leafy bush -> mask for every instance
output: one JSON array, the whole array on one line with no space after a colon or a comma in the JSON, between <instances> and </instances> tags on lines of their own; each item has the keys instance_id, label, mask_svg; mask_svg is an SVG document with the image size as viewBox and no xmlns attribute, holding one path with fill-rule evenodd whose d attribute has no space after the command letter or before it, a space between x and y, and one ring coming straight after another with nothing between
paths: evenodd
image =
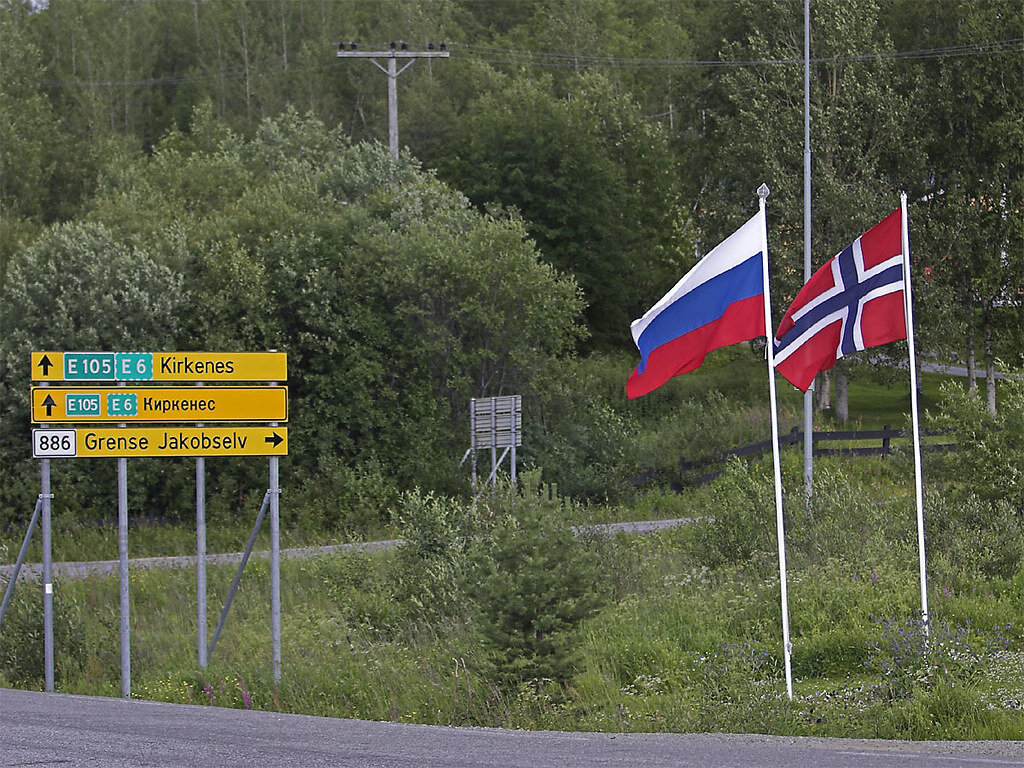
<instances>
[{"instance_id":1,"label":"leafy bush","mask_svg":"<svg viewBox=\"0 0 1024 768\"><path fill-rule=\"evenodd\" d=\"M744 564L773 550L774 518L774 491L771 477L739 459L733 459L728 464L723 476L696 495L696 512L701 521L695 524L695 532L690 542L692 558L712 568L728 565Z\"/></svg>"},{"instance_id":2,"label":"leafy bush","mask_svg":"<svg viewBox=\"0 0 1024 768\"><path fill-rule=\"evenodd\" d=\"M351 466L338 457L328 457L322 463L320 473L314 478L308 479L297 489L289 493L289 517L297 524L323 530L340 531L358 535L378 533L389 524L398 504L400 494L395 482L378 462L373 461Z\"/></svg>"},{"instance_id":3,"label":"leafy bush","mask_svg":"<svg viewBox=\"0 0 1024 768\"><path fill-rule=\"evenodd\" d=\"M971 493L941 493L932 491L925 496L925 508L927 512L926 536L929 558L934 564L934 568L948 578L971 578L976 577L1011 579L1024 561L1024 515L1014 507L1009 499L991 499L987 501Z\"/></svg>"},{"instance_id":4,"label":"leafy bush","mask_svg":"<svg viewBox=\"0 0 1024 768\"><path fill-rule=\"evenodd\" d=\"M941 387L941 404L937 412L926 414L926 424L934 429L949 430L959 448L955 454L929 462L938 470L938 479L962 494L972 494L994 506L1001 501L1007 502L1020 514L1024 514L1024 378L1008 378L1000 383L998 413L990 414L981 391L971 393L958 383L946 383Z\"/></svg>"},{"instance_id":5,"label":"leafy bush","mask_svg":"<svg viewBox=\"0 0 1024 768\"><path fill-rule=\"evenodd\" d=\"M888 558L896 544L915 541L916 531L913 498L882 478L865 476L862 468L854 467L846 460L816 459L814 467L813 493L808 505L803 493L789 495L786 500L786 545L795 566L802 564L814 565L832 559L842 559L852 562L877 562Z\"/></svg>"},{"instance_id":6,"label":"leafy bush","mask_svg":"<svg viewBox=\"0 0 1024 768\"><path fill-rule=\"evenodd\" d=\"M463 574L469 566L469 552L476 538L486 534L489 522L484 517L484 511L475 501L465 502L415 490L402 494L397 515L397 523L403 543L398 549L391 587L398 601L408 603L413 620L427 624L452 621L468 613L463 587Z\"/></svg>"}]
</instances>

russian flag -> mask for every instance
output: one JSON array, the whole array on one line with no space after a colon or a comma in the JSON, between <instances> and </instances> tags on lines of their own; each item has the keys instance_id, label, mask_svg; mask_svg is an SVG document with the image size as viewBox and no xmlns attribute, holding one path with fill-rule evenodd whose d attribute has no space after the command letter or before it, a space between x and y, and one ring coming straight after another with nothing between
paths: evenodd
<instances>
[{"instance_id":1,"label":"russian flag","mask_svg":"<svg viewBox=\"0 0 1024 768\"><path fill-rule=\"evenodd\" d=\"M627 382L627 394L631 400L648 393L675 376L698 368L711 350L765 335L764 282L762 261L763 213L759 212L709 253L668 292L655 306L631 324L632 335L641 355L641 361Z\"/></svg>"}]
</instances>

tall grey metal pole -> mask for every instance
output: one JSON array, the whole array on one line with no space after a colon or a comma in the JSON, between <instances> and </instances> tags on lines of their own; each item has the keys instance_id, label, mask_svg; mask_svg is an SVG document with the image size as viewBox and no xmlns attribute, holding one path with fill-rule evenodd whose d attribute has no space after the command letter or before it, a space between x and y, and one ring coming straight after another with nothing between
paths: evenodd
<instances>
[{"instance_id":1,"label":"tall grey metal pole","mask_svg":"<svg viewBox=\"0 0 1024 768\"><path fill-rule=\"evenodd\" d=\"M476 399L471 397L470 406L470 421L471 433L470 437L471 463L471 484L475 491L477 479L477 458L476 454L477 450L476 443Z\"/></svg>"},{"instance_id":2,"label":"tall grey metal pole","mask_svg":"<svg viewBox=\"0 0 1024 768\"><path fill-rule=\"evenodd\" d=\"M399 154L398 132L397 85L397 72L396 61L395 57L389 57L387 71L388 79L388 106L389 128L389 147L392 158L397 161Z\"/></svg>"},{"instance_id":3,"label":"tall grey metal pole","mask_svg":"<svg viewBox=\"0 0 1024 768\"><path fill-rule=\"evenodd\" d=\"M804 0L804 52L805 56L804 79L804 257L804 279L806 283L811 277L811 163L810 126L810 0ZM813 383L804 395L804 473L806 501L809 505L813 490L813 404L814 390Z\"/></svg>"},{"instance_id":4,"label":"tall grey metal pole","mask_svg":"<svg viewBox=\"0 0 1024 768\"><path fill-rule=\"evenodd\" d=\"M280 491L279 482L279 458L273 455L269 460L270 527L271 546L270 553L271 609L273 664L273 676L275 681L281 681L281 632L280 575L279 502ZM278 423L274 422L269 425L275 428ZM277 382L271 382L272 387Z\"/></svg>"},{"instance_id":5,"label":"tall grey metal pole","mask_svg":"<svg viewBox=\"0 0 1024 768\"><path fill-rule=\"evenodd\" d=\"M44 608L44 663L45 691L54 692L54 654L53 631L53 592L51 547L52 543L51 518L51 492L50 459L41 459L42 533L43 584L44 592L43 600Z\"/></svg>"},{"instance_id":6,"label":"tall grey metal pole","mask_svg":"<svg viewBox=\"0 0 1024 768\"><path fill-rule=\"evenodd\" d=\"M128 554L127 458L117 458L118 532L119 577L121 686L122 697L131 698L130 666L130 622ZM126 423L119 423L119 427L125 427ZM125 382L119 382L119 386L125 386Z\"/></svg>"},{"instance_id":7,"label":"tall grey metal pole","mask_svg":"<svg viewBox=\"0 0 1024 768\"><path fill-rule=\"evenodd\" d=\"M197 553L196 569L197 589L197 636L198 664L200 668L207 668L207 597L206 574L206 533L205 510L205 457L196 457L196 531ZM196 427L202 427L203 423L197 423ZM203 382L198 382L197 386L203 386Z\"/></svg>"}]
</instances>

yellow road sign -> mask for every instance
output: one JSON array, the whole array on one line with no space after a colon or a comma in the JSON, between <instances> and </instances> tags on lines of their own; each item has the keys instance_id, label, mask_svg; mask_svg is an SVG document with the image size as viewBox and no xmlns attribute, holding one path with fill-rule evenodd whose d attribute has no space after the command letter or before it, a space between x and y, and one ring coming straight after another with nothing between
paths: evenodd
<instances>
[{"instance_id":1,"label":"yellow road sign","mask_svg":"<svg viewBox=\"0 0 1024 768\"><path fill-rule=\"evenodd\" d=\"M30 369L32 381L268 381L283 382L287 380L287 354L282 352L32 352Z\"/></svg>"},{"instance_id":2,"label":"yellow road sign","mask_svg":"<svg viewBox=\"0 0 1024 768\"><path fill-rule=\"evenodd\" d=\"M288 454L288 432L286 427L199 427L187 428L161 427L119 428L32 429L32 458L152 457L186 457L280 456Z\"/></svg>"},{"instance_id":3,"label":"yellow road sign","mask_svg":"<svg viewBox=\"0 0 1024 768\"><path fill-rule=\"evenodd\" d=\"M260 421L283 422L288 420L288 387L184 387L102 388L32 387L31 392L32 423L80 422L233 422Z\"/></svg>"}]
</instances>

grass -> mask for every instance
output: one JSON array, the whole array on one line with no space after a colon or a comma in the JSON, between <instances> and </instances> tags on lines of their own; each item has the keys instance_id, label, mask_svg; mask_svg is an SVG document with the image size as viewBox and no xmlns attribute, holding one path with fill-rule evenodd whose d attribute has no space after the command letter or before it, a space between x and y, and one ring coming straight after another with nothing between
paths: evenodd
<instances>
[{"instance_id":1,"label":"grass","mask_svg":"<svg viewBox=\"0 0 1024 768\"><path fill-rule=\"evenodd\" d=\"M795 697L786 699L781 650L781 605L769 498L741 511L763 522L749 530L750 555L729 559L725 526L703 523L645 537L592 538L585 545L597 549L610 600L578 633L576 673L563 686L552 681L499 687L490 681L471 610L429 618L396 596L396 553L349 554L282 563L283 675L279 683L271 678L267 563L252 561L208 669L196 668L195 578L191 570L131 572L132 695L145 699L406 722L598 731L755 732L800 735L929 739L1024 739L1024 571L986 576L985 553L954 563L937 550L929 588L935 628L965 629L964 642L928 659L913 657L921 642L912 622L918 602L914 524L909 501L882 461L867 464L852 478L840 462L822 462L818 482L821 507L790 515L790 607ZM57 584L57 687L61 692L120 695L116 577ZM39 688L40 661L12 648L9 633L37 633L39 592L18 589L13 617L0 636L0 683ZM715 486L690 493L686 501L701 515L732 501L748 482L756 485L763 468L737 469ZM226 594L233 568L209 568L210 633ZM471 590L460 599L468 608ZM799 466L786 469L798 479Z\"/></svg>"},{"instance_id":2,"label":"grass","mask_svg":"<svg viewBox=\"0 0 1024 768\"><path fill-rule=\"evenodd\" d=\"M118 558L117 542L118 532L116 524L82 525L74 520L57 517L53 522L52 545L53 561L113 560ZM129 525L129 558L171 556L196 556L195 523L158 523L134 522ZM240 552L244 550L259 510L254 510L249 519L211 521L207 523L207 553ZM354 540L351 535L343 531L304 528L298 525L281 525L281 546L285 548L328 545L344 543ZM24 538L25 530L7 532L0 536L0 564L14 563ZM26 557L26 562L41 562L41 527L38 523ZM254 548L265 550L270 547L269 524L265 518ZM384 539L393 537L394 531L382 527L371 532L369 539Z\"/></svg>"},{"instance_id":3,"label":"grass","mask_svg":"<svg viewBox=\"0 0 1024 768\"><path fill-rule=\"evenodd\" d=\"M456 501L421 500L419 507L448 515L436 530L427 524L432 551L411 571L394 552L337 555L282 563L283 677L272 680L267 562L252 561L208 669L196 668L195 574L188 570L131 572L133 696L157 700L407 722L574 730L736 732L919 739L1024 739L1024 520L1008 506L998 508L934 474L928 481L929 595L935 638L926 647L915 619L919 606L915 512L906 457L816 460L813 503L787 507L786 540L795 696L786 698L781 647L781 602L768 456L733 464L714 484L677 494L654 488L611 504L584 505L556 498L549 503L568 524L691 516L699 522L646 537L581 537L598 557L609 600L577 634L575 671L569 680L497 684L490 679L472 587L445 576L446 555L459 540L464 510ZM672 470L680 453L717 438L756 440L765 427L753 355L738 346L709 362L705 377L680 377L630 411L636 454L659 458ZM120 695L116 577L56 584L55 626L58 691L114 696ZM0 636L0 684L41 687L41 595L19 587ZM864 428L903 424L906 396L900 386L851 385L851 413ZM57 514L55 559L113 559L117 554L114 528L83 527ZM186 525L133 527L130 554L192 554L195 531ZM239 551L248 537L250 521L217 518L208 524L208 551ZM283 508L284 547L345 540L345 533L302 525ZM211 634L235 569L210 566L208 630ZM783 453L783 485L791 492L802 487L802 453L794 448ZM597 360L590 374L618 393L617 366ZM0 541L0 555L12 561L21 537L16 531ZM788 419L797 413L803 399L790 388L781 402ZM934 402L941 376L925 377L925 403ZM526 472L527 494L543 488ZM401 535L403 531L381 529L377 536ZM696 393L710 384L718 395Z\"/></svg>"}]
</instances>

